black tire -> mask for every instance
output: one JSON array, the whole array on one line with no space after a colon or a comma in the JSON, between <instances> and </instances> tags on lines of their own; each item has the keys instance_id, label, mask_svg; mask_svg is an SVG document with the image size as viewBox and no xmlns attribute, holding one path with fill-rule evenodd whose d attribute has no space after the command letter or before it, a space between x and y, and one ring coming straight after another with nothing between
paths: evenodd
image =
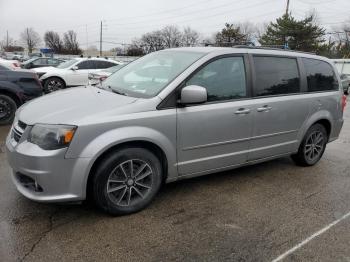
<instances>
[{"instance_id":1,"label":"black tire","mask_svg":"<svg viewBox=\"0 0 350 262\"><path fill-rule=\"evenodd\" d=\"M0 94L0 125L5 125L10 124L12 123L15 116L15 113L17 109L17 105L15 101L10 97L5 95Z\"/></svg>"},{"instance_id":2,"label":"black tire","mask_svg":"<svg viewBox=\"0 0 350 262\"><path fill-rule=\"evenodd\" d=\"M44 93L49 93L60 90L60 89L64 89L66 86L65 82L61 79L57 77L51 77L47 79L46 79L44 83Z\"/></svg>"},{"instance_id":3,"label":"black tire","mask_svg":"<svg viewBox=\"0 0 350 262\"><path fill-rule=\"evenodd\" d=\"M156 195L160 188L162 183L162 170L160 161L153 153L146 149L142 148L127 148L111 153L105 157L96 169L93 179L92 190L92 194L95 204L101 209L113 215L123 215L137 212L149 205ZM138 171L144 168L140 174ZM151 171L151 175L146 175ZM139 186L141 183L144 187ZM128 175L133 174L133 177Z\"/></svg>"},{"instance_id":4,"label":"black tire","mask_svg":"<svg viewBox=\"0 0 350 262\"><path fill-rule=\"evenodd\" d=\"M328 141L328 135L326 130L324 126L320 124L315 124L309 128L309 129L306 133L300 145L298 152L291 157L297 165L302 166L312 166L316 164L321 158L326 148L326 145ZM317 138L314 136L319 136L318 135L322 136L322 140L323 141L319 141L321 137ZM313 156L312 158L312 154L314 154Z\"/></svg>"}]
</instances>

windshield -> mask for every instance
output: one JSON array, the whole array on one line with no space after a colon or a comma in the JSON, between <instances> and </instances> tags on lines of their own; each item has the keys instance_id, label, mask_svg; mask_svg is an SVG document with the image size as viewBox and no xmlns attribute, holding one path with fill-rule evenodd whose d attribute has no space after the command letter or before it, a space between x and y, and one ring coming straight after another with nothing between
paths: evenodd
<instances>
[{"instance_id":1,"label":"windshield","mask_svg":"<svg viewBox=\"0 0 350 262\"><path fill-rule=\"evenodd\" d=\"M32 62L36 60L38 58L32 58L28 60L23 63L23 64L27 64Z\"/></svg>"},{"instance_id":2,"label":"windshield","mask_svg":"<svg viewBox=\"0 0 350 262\"><path fill-rule=\"evenodd\" d=\"M70 60L69 60L58 65L57 68L64 69L69 67L74 64L79 60L75 59L72 59Z\"/></svg>"},{"instance_id":3,"label":"windshield","mask_svg":"<svg viewBox=\"0 0 350 262\"><path fill-rule=\"evenodd\" d=\"M103 70L104 72L113 73L114 73L120 69L125 65L123 64L119 64L121 65L117 65Z\"/></svg>"},{"instance_id":4,"label":"windshield","mask_svg":"<svg viewBox=\"0 0 350 262\"><path fill-rule=\"evenodd\" d=\"M105 88L110 88L117 93L119 93L134 97L147 98L155 96L162 90L174 79L188 67L204 55L205 53L180 51L162 51L160 52L156 52L145 56L125 66L105 80L102 85Z\"/></svg>"}]
</instances>

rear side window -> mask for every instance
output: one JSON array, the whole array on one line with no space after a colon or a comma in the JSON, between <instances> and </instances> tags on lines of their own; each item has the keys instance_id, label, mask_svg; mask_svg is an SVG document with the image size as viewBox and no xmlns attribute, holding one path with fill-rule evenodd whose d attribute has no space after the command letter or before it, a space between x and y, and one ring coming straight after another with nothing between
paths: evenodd
<instances>
[{"instance_id":1,"label":"rear side window","mask_svg":"<svg viewBox=\"0 0 350 262\"><path fill-rule=\"evenodd\" d=\"M106 61L95 61L96 67L98 69L105 69L113 66L116 64Z\"/></svg>"},{"instance_id":2,"label":"rear side window","mask_svg":"<svg viewBox=\"0 0 350 262\"><path fill-rule=\"evenodd\" d=\"M80 63L76 66L78 66L78 69L95 69L95 65L94 61L90 60L86 60L88 61L84 61Z\"/></svg>"},{"instance_id":3,"label":"rear side window","mask_svg":"<svg viewBox=\"0 0 350 262\"><path fill-rule=\"evenodd\" d=\"M339 88L337 78L336 80L335 74L331 65L324 61L313 59L306 58L302 58L305 67L307 78L308 92L327 91L335 90Z\"/></svg>"},{"instance_id":4,"label":"rear side window","mask_svg":"<svg viewBox=\"0 0 350 262\"><path fill-rule=\"evenodd\" d=\"M186 85L196 85L204 87L207 89L208 97L209 102L226 100L243 98L247 96L246 89L246 82L245 69L243 57L227 57L218 59L208 64L196 73L187 81Z\"/></svg>"},{"instance_id":5,"label":"rear side window","mask_svg":"<svg viewBox=\"0 0 350 262\"><path fill-rule=\"evenodd\" d=\"M256 80L255 85L254 96L265 96L287 94L291 94L300 92L300 79L297 62L295 58L267 57L254 56L254 61Z\"/></svg>"},{"instance_id":6,"label":"rear side window","mask_svg":"<svg viewBox=\"0 0 350 262\"><path fill-rule=\"evenodd\" d=\"M49 58L48 60L47 60L49 65L55 65L59 64L59 61L56 59Z\"/></svg>"},{"instance_id":7,"label":"rear side window","mask_svg":"<svg viewBox=\"0 0 350 262\"><path fill-rule=\"evenodd\" d=\"M34 65L46 65L47 63L47 59L43 58L40 58L32 62Z\"/></svg>"}]
</instances>

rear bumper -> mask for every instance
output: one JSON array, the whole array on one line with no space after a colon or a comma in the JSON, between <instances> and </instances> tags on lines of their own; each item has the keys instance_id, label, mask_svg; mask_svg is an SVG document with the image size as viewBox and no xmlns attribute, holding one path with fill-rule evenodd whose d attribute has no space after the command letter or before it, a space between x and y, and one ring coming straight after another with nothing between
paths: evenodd
<instances>
[{"instance_id":1,"label":"rear bumper","mask_svg":"<svg viewBox=\"0 0 350 262\"><path fill-rule=\"evenodd\" d=\"M329 142L331 142L337 139L338 139L340 133L344 123L344 120L342 119L340 119L336 121L333 124L333 126L332 131L330 135Z\"/></svg>"}]
</instances>

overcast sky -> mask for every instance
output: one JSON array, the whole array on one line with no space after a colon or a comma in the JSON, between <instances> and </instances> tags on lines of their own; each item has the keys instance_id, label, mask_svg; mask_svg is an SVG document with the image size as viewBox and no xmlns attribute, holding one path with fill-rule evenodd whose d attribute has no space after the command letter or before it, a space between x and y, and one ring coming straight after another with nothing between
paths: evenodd
<instances>
[{"instance_id":1,"label":"overcast sky","mask_svg":"<svg viewBox=\"0 0 350 262\"><path fill-rule=\"evenodd\" d=\"M212 35L216 31L223 27L225 22L240 22L249 21L255 23L269 22L282 15L285 11L287 0L128 0L124 1L120 0L0 0L0 40L5 38L7 29L11 38L17 40L21 31L28 27L32 27L42 36L46 30L52 30L62 33L71 29L76 31L82 48L86 48L86 44L98 46L100 23L101 19L104 25L103 29L104 41L116 43L130 43L132 39L140 36L144 33L153 30L172 24L177 25L181 28L185 26L190 26L200 32L204 37ZM345 21L350 21L350 0L290 0L290 10L295 17L301 18L315 9L319 23L329 30L333 30ZM104 49L109 49L115 44L104 43Z\"/></svg>"}]
</instances>

